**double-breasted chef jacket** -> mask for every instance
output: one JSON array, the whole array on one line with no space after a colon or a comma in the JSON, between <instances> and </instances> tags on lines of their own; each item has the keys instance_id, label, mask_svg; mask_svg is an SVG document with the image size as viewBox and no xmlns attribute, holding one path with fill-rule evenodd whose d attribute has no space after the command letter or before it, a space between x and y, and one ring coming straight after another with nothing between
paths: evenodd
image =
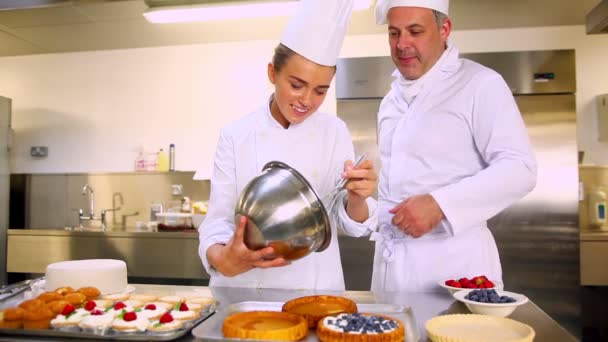
<instances>
[{"instance_id":1,"label":"double-breasted chef jacket","mask_svg":"<svg viewBox=\"0 0 608 342\"><path fill-rule=\"evenodd\" d=\"M458 49L451 42L433 67L419 79L425 79L412 87L402 86L409 83L396 69L391 89L382 101L378 115L379 148L381 161L378 204L379 232L371 234L376 243L372 284L372 290L389 291L439 291L438 281L454 278L484 275L493 280L502 281L502 272L496 244L486 222L490 218L531 191L536 183L536 162L532 152L526 128L509 87L498 73L477 63L459 57ZM445 215L445 219L429 233L417 239L405 234L391 223L390 209L411 196L431 193Z\"/></svg>"},{"instance_id":2,"label":"double-breasted chef jacket","mask_svg":"<svg viewBox=\"0 0 608 342\"><path fill-rule=\"evenodd\" d=\"M250 180L259 175L264 165L271 161L281 161L295 169L305 177L320 198L329 193L341 178L345 161L354 159L354 150L350 134L344 122L336 116L317 111L300 123L290 125L286 130L273 118L269 109L269 103L265 103L261 108L221 130L211 180L211 190L208 213L199 230L200 243L199 254L206 270L211 275L210 286L256 287L263 288L344 290L345 286L337 238L337 226L341 227L342 231L351 236L364 236L377 228L376 201L372 198L367 199L370 216L365 222L359 223L348 218L344 205L334 205L335 210L329 213L332 229L331 243L325 251L312 253L283 267L251 270L233 277L225 277L210 266L206 256L207 249L214 244L225 244L232 238L235 228L234 212L238 197ZM345 204L347 193L343 190L339 196L339 203Z\"/></svg>"}]
</instances>

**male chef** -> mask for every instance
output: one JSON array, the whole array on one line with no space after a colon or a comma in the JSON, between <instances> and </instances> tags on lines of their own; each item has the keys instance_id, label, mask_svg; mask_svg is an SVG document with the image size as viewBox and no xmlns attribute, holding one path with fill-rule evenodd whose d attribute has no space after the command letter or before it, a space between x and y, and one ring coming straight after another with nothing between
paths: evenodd
<instances>
[{"instance_id":1,"label":"male chef","mask_svg":"<svg viewBox=\"0 0 608 342\"><path fill-rule=\"evenodd\" d=\"M460 58L458 48L449 40L452 24L448 16L449 0L378 0L376 7L377 24L387 24L388 38L392 59L396 67L390 90L381 103L378 114L378 128L381 165L379 185L379 231L371 236L376 242L372 283L372 291L433 291L439 288L438 282L446 279L486 275L490 280L502 281L502 271L496 243L487 225L487 220L530 192L536 184L536 165L525 126L509 87L498 73L472 61Z\"/></svg>"}]
</instances>

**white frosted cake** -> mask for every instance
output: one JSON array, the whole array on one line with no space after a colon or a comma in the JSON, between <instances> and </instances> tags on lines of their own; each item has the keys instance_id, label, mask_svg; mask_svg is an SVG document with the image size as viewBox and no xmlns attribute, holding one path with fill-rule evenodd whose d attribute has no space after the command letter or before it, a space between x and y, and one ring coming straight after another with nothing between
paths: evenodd
<instances>
[{"instance_id":1,"label":"white frosted cake","mask_svg":"<svg viewBox=\"0 0 608 342\"><path fill-rule=\"evenodd\" d=\"M127 270L126 263L120 260L106 259L90 259L88 260L80 260L59 262L48 265L46 269L45 278L45 287L47 291L52 291L61 287L69 286L75 289L87 286L93 286L99 289L102 294L115 293L125 291L127 287Z\"/></svg>"}]
</instances>

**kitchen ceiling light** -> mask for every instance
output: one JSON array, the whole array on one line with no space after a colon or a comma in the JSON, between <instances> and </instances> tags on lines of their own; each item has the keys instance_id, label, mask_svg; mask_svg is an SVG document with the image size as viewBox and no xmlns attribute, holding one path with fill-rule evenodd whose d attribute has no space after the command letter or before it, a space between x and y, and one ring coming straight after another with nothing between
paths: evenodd
<instances>
[{"instance_id":1,"label":"kitchen ceiling light","mask_svg":"<svg viewBox=\"0 0 608 342\"><path fill-rule=\"evenodd\" d=\"M171 6L171 1L164 1L168 5L150 6L151 1L145 2L151 7L142 14L148 21L154 23L168 23L236 19L260 17L287 16L293 12L297 4L296 0L267 0L263 1L235 1L211 2ZM371 4L371 0L355 0L353 9L356 11L369 8Z\"/></svg>"}]
</instances>

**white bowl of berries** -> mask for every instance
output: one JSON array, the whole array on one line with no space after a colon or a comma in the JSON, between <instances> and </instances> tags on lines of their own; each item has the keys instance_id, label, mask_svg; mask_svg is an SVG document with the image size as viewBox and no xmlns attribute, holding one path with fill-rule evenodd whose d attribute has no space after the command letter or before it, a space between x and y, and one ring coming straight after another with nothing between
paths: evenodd
<instances>
[{"instance_id":1,"label":"white bowl of berries","mask_svg":"<svg viewBox=\"0 0 608 342\"><path fill-rule=\"evenodd\" d=\"M454 293L453 297L459 301L464 303L472 313L502 317L507 317L519 306L528 302L528 298L521 294L499 290L481 288L483 289L465 289Z\"/></svg>"},{"instance_id":2,"label":"white bowl of berries","mask_svg":"<svg viewBox=\"0 0 608 342\"><path fill-rule=\"evenodd\" d=\"M502 282L498 281L491 281L484 275L471 278L464 277L457 280L453 279L438 282L439 286L446 288L451 295L458 291L465 289L476 289L480 288L493 289L498 289L502 290L503 286Z\"/></svg>"}]
</instances>

